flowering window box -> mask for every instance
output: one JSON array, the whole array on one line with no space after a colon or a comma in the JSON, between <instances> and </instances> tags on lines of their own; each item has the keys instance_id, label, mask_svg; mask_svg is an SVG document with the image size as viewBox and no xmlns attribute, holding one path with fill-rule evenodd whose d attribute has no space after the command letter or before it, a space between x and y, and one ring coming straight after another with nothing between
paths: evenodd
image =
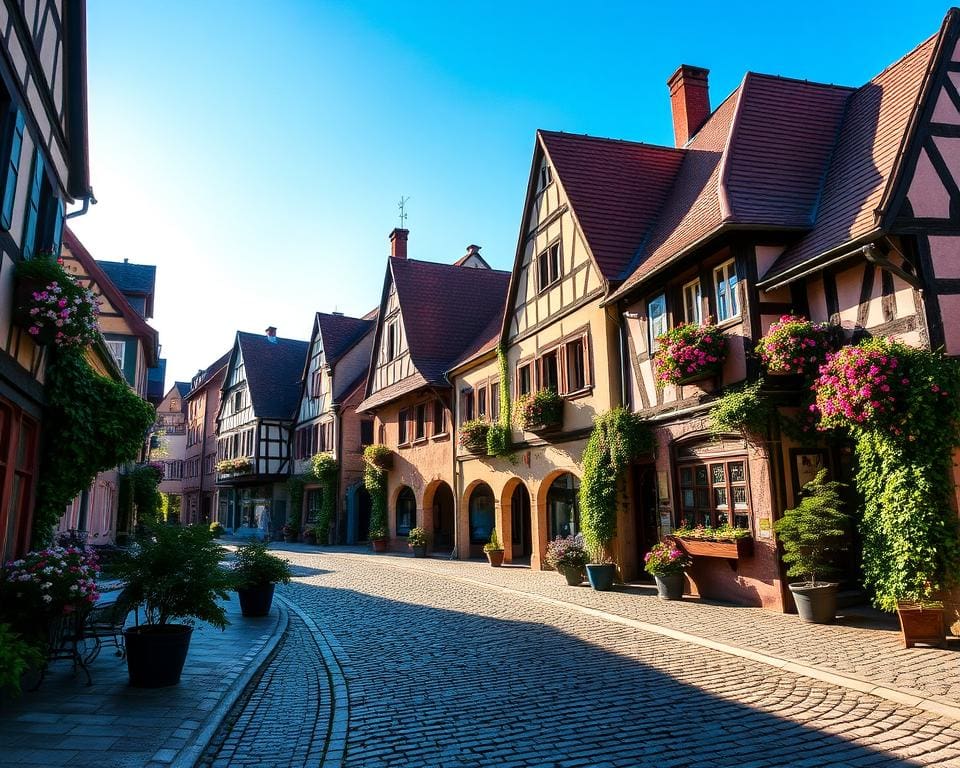
<instances>
[{"instance_id":1,"label":"flowering window box","mask_svg":"<svg viewBox=\"0 0 960 768\"><path fill-rule=\"evenodd\" d=\"M683 377L675 382L679 385L685 385L713 378L719 374L721 370L721 365L713 365L704 368L692 374Z\"/></svg>"},{"instance_id":2,"label":"flowering window box","mask_svg":"<svg viewBox=\"0 0 960 768\"><path fill-rule=\"evenodd\" d=\"M252 472L253 464L250 458L238 458L234 459L227 459L217 463L216 468L218 474L226 477L230 477L238 475L247 474Z\"/></svg>"},{"instance_id":3,"label":"flowering window box","mask_svg":"<svg viewBox=\"0 0 960 768\"><path fill-rule=\"evenodd\" d=\"M487 437L490 427L490 423L481 418L469 420L461 424L459 435L459 443L461 448L468 453L478 455L487 453Z\"/></svg>"},{"instance_id":4,"label":"flowering window box","mask_svg":"<svg viewBox=\"0 0 960 768\"><path fill-rule=\"evenodd\" d=\"M753 537L747 537L731 540L725 540L685 537L672 537L678 544L681 549L689 555L695 557L711 557L735 560L751 557L753 553Z\"/></svg>"},{"instance_id":5,"label":"flowering window box","mask_svg":"<svg viewBox=\"0 0 960 768\"><path fill-rule=\"evenodd\" d=\"M716 325L681 324L657 337L657 349L653 357L655 365L657 385L662 388L668 385L679 385L714 377L721 370L727 355L727 339Z\"/></svg>"},{"instance_id":6,"label":"flowering window box","mask_svg":"<svg viewBox=\"0 0 960 768\"><path fill-rule=\"evenodd\" d=\"M535 393L523 395L517 399L514 409L514 415L517 425L526 432L541 433L555 431L562 427L563 417L563 400L553 389L544 389Z\"/></svg>"}]
</instances>

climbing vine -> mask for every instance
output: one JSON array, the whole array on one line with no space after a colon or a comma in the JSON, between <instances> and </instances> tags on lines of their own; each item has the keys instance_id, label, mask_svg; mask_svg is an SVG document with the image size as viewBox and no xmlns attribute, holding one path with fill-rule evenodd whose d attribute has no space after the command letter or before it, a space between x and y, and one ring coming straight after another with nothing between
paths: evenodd
<instances>
[{"instance_id":1,"label":"climbing vine","mask_svg":"<svg viewBox=\"0 0 960 768\"><path fill-rule=\"evenodd\" d=\"M335 513L339 468L337 461L328 454L322 453L314 456L311 463L313 475L323 487L321 504L315 528L318 544L324 544L328 542L330 525Z\"/></svg>"},{"instance_id":2,"label":"climbing vine","mask_svg":"<svg viewBox=\"0 0 960 768\"><path fill-rule=\"evenodd\" d=\"M727 390L713 402L710 412L710 430L716 436L730 432L739 433L749 442L762 441L766 436L773 409L768 399L762 392L762 381L758 380Z\"/></svg>"},{"instance_id":3,"label":"climbing vine","mask_svg":"<svg viewBox=\"0 0 960 768\"><path fill-rule=\"evenodd\" d=\"M371 510L369 534L371 539L385 538L389 535L387 505L386 472L383 468L384 462L390 454L390 449L383 445L375 444L364 449L364 485L371 498Z\"/></svg>"},{"instance_id":4,"label":"climbing vine","mask_svg":"<svg viewBox=\"0 0 960 768\"><path fill-rule=\"evenodd\" d=\"M486 436L487 452L490 456L508 457L512 456L510 444L511 430L511 405L507 358L503 344L499 344L497 348L497 355L499 371L499 395L500 409L498 421L490 426Z\"/></svg>"},{"instance_id":5,"label":"climbing vine","mask_svg":"<svg viewBox=\"0 0 960 768\"><path fill-rule=\"evenodd\" d=\"M950 508L952 451L960 441L960 365L942 354L887 340L871 339L855 347L847 347L829 358L815 384L817 400L810 410L821 417L820 429L842 429L854 439L857 464L855 483L864 500L862 526L864 575L877 607L894 611L898 601L923 601L935 599L942 588L956 582L959 557L956 522Z\"/></svg>"},{"instance_id":6,"label":"climbing vine","mask_svg":"<svg viewBox=\"0 0 960 768\"><path fill-rule=\"evenodd\" d=\"M616 534L617 488L624 471L632 459L653 450L653 434L647 425L638 415L618 407L598 417L582 457L583 475L579 493L582 529L586 546L596 560L603 562L608 558L610 543Z\"/></svg>"},{"instance_id":7,"label":"climbing vine","mask_svg":"<svg viewBox=\"0 0 960 768\"><path fill-rule=\"evenodd\" d=\"M44 416L44 431L53 438L46 440L42 452L32 537L32 547L44 546L51 541L53 530L67 505L83 490L88 487L98 473L136 459L143 447L145 431L157 418L154 407L137 396L125 383L110 380L94 372L84 358L82 349L52 349L46 371L46 390L47 403Z\"/></svg>"}]
</instances>

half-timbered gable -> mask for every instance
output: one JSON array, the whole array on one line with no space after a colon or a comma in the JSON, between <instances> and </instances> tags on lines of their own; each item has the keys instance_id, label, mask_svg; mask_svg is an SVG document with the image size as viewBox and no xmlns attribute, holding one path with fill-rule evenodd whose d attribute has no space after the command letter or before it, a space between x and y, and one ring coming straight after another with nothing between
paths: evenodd
<instances>
[{"instance_id":1,"label":"half-timbered gable","mask_svg":"<svg viewBox=\"0 0 960 768\"><path fill-rule=\"evenodd\" d=\"M284 481L291 471L290 430L296 416L301 378L308 349L307 342L276 337L276 329L270 327L265 335L238 332L222 386L217 425L217 483L220 488L221 512L228 529L263 527L262 516L270 517L269 529L276 533L286 520L287 494Z\"/></svg>"}]
</instances>

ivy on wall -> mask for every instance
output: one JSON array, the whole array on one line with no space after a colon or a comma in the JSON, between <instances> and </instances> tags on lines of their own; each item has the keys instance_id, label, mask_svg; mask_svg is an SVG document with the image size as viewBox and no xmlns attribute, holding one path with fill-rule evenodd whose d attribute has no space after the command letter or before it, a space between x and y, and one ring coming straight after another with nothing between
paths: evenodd
<instances>
[{"instance_id":1,"label":"ivy on wall","mask_svg":"<svg viewBox=\"0 0 960 768\"><path fill-rule=\"evenodd\" d=\"M497 355L499 370L499 395L500 409L498 421L490 426L486 436L487 452L490 456L508 457L512 455L510 439L511 435L511 426L510 415L512 411L510 395L508 365L504 347L502 343L497 345Z\"/></svg>"},{"instance_id":2,"label":"ivy on wall","mask_svg":"<svg viewBox=\"0 0 960 768\"><path fill-rule=\"evenodd\" d=\"M364 485L371 498L371 510L369 534L371 539L386 538L389 534L388 521L386 471L382 468L384 463L391 454L390 449L380 444L368 446L364 451Z\"/></svg>"},{"instance_id":3,"label":"ivy on wall","mask_svg":"<svg viewBox=\"0 0 960 768\"><path fill-rule=\"evenodd\" d=\"M93 481L97 473L137 459L143 445L146 431L156 418L154 407L140 398L124 383L110 380L94 372L79 349L51 349L46 371L45 388L47 403L44 415L45 440L42 447L36 509L33 523L32 544L34 548L48 544L52 538L53 530L68 504Z\"/></svg>"},{"instance_id":4,"label":"ivy on wall","mask_svg":"<svg viewBox=\"0 0 960 768\"><path fill-rule=\"evenodd\" d=\"M311 463L313 475L323 487L323 491L320 508L315 528L317 543L322 544L328 543L330 527L335 511L338 487L339 466L336 460L328 454L322 453L314 456Z\"/></svg>"}]
</instances>

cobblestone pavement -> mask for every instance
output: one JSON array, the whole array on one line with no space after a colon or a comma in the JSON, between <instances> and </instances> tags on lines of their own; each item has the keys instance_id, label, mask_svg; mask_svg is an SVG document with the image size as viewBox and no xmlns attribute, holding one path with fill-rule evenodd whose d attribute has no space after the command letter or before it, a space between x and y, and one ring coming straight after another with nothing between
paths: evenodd
<instances>
[{"instance_id":1,"label":"cobblestone pavement","mask_svg":"<svg viewBox=\"0 0 960 768\"><path fill-rule=\"evenodd\" d=\"M331 688L327 672L314 640L301 619L292 615L287 633L271 659L252 680L242 697L234 706L198 764L202 768L222 768L266 765L280 767L316 765L321 763L329 734L331 709Z\"/></svg>"},{"instance_id":2,"label":"cobblestone pavement","mask_svg":"<svg viewBox=\"0 0 960 768\"><path fill-rule=\"evenodd\" d=\"M459 581L444 574L449 566L460 578L474 566L339 554L290 552L290 558L305 569L283 593L334 638L337 657L349 690L349 727L344 760L325 760L323 767L428 766L432 768L527 767L578 768L734 766L960 766L960 722L726 654L486 586ZM281 758L271 763L276 746L257 751L262 725L234 728L235 742L265 765L289 765ZM493 578L520 578L525 586L546 581L538 574L526 572ZM611 599L630 599L669 611L675 608L632 595L614 594ZM291 709L269 714L272 723L296 715ZM733 611L747 625L760 613ZM708 605L684 604L696 616ZM300 706L310 698L300 693Z\"/></svg>"}]
</instances>

